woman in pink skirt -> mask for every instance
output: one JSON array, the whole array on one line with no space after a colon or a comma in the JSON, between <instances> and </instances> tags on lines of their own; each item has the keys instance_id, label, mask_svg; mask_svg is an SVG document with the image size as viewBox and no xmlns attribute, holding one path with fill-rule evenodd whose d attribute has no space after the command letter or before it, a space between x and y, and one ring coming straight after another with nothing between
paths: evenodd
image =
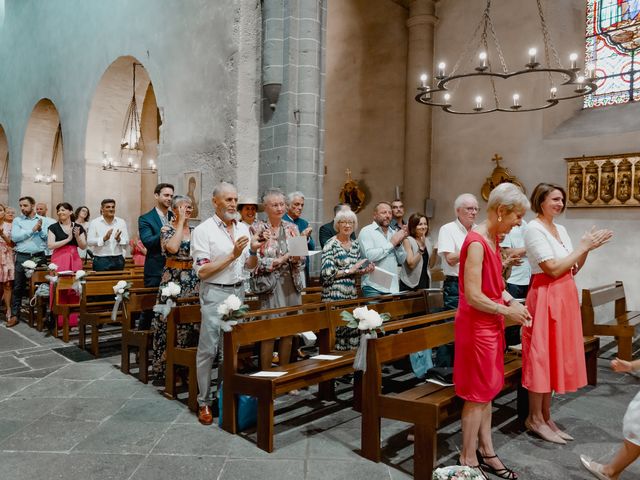
<instances>
[{"instance_id":1,"label":"woman in pink skirt","mask_svg":"<svg viewBox=\"0 0 640 480\"><path fill-rule=\"evenodd\" d=\"M462 429L463 445L460 457L461 464L511 480L519 478L516 473L505 466L495 453L491 436L491 402L504 386L504 318L523 324L530 319L529 313L505 291L499 242L514 226L519 225L529 205L526 196L513 184L503 183L492 191L488 201L487 220L468 233L460 251L460 299L455 321L455 342L454 381L456 394L465 401L462 413Z\"/></svg>"},{"instance_id":2,"label":"woman in pink skirt","mask_svg":"<svg viewBox=\"0 0 640 480\"><path fill-rule=\"evenodd\" d=\"M7 209L4 205L0 204L0 285L2 288L1 294L6 308L6 315L8 320L10 315L10 311L12 291L14 276L14 266L15 262L13 248L13 244L11 237L12 217L9 222L6 217L7 215Z\"/></svg>"},{"instance_id":3,"label":"woman in pink skirt","mask_svg":"<svg viewBox=\"0 0 640 480\"><path fill-rule=\"evenodd\" d=\"M564 444L573 438L554 423L550 416L551 392L562 393L575 391L587 384L580 306L574 276L583 265L589 252L607 242L613 236L610 230L592 230L584 235L575 251L566 230L563 226L554 223L554 219L564 211L566 206L566 194L563 188L555 184L541 183L535 189L531 197L532 209L538 216L528 224L525 234L526 252L531 264L532 276L526 304L533 317L532 325L523 328L522 335L523 366L522 384L529 392L529 413L525 423L526 428L545 440L553 443Z\"/></svg>"}]
</instances>

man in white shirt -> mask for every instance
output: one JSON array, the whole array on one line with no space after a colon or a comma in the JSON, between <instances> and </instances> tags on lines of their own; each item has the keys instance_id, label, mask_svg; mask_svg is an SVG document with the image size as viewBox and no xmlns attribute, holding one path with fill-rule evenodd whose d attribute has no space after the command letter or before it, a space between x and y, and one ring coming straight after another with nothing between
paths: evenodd
<instances>
[{"instance_id":1,"label":"man in white shirt","mask_svg":"<svg viewBox=\"0 0 640 480\"><path fill-rule=\"evenodd\" d=\"M458 285L460 252L467 234L475 225L474 221L479 211L478 202L475 196L469 193L463 193L457 197L454 203L454 210L456 214L456 220L442 226L439 231L437 246L438 252L442 259L442 265L445 278L443 285L443 303L446 310L457 309L459 298L459 283ZM453 345L440 346L436 351L436 360L435 365L439 367L451 367L453 363Z\"/></svg>"},{"instance_id":2,"label":"man in white shirt","mask_svg":"<svg viewBox=\"0 0 640 480\"><path fill-rule=\"evenodd\" d=\"M391 293L399 293L399 285L396 265L403 264L406 258L406 253L401 244L408 234L408 228L405 226L396 231L390 228L392 214L391 205L386 202L379 202L374 209L374 222L362 228L358 237L362 254L365 258L381 269L393 275L390 286L378 284L371 279L371 274L367 274L362 277L362 292L365 297L371 297Z\"/></svg>"},{"instance_id":3,"label":"man in white shirt","mask_svg":"<svg viewBox=\"0 0 640 480\"><path fill-rule=\"evenodd\" d=\"M55 219L47 216L48 211L48 207L46 203L42 202L37 202L35 206L36 214L42 218L42 228L44 232L48 232L49 227L57 221ZM48 261L52 253L50 249L45 245L45 255Z\"/></svg>"},{"instance_id":4,"label":"man in white shirt","mask_svg":"<svg viewBox=\"0 0 640 480\"><path fill-rule=\"evenodd\" d=\"M101 216L91 221L88 231L87 242L92 248L93 256L93 271L102 271L123 270L125 261L124 258L125 251L129 241L127 226L124 220L115 216L116 206L115 200L111 199L104 199L101 203Z\"/></svg>"},{"instance_id":5,"label":"man in white shirt","mask_svg":"<svg viewBox=\"0 0 640 480\"><path fill-rule=\"evenodd\" d=\"M238 199L236 187L223 181L214 188L212 202L215 209L214 215L203 222L194 229L191 238L191 253L195 269L200 280L201 326L196 359L197 376L199 389L198 398L198 420L205 425L211 425L214 415L211 404L216 411L217 403L211 389L211 378L213 362L219 350L221 316L218 312L218 307L232 294L244 301L243 271L252 270L257 266L257 251L261 242L269 237L269 232L264 232L261 241L257 237L251 238L248 225L236 220ZM220 378L222 363L221 360L218 369Z\"/></svg>"}]
</instances>

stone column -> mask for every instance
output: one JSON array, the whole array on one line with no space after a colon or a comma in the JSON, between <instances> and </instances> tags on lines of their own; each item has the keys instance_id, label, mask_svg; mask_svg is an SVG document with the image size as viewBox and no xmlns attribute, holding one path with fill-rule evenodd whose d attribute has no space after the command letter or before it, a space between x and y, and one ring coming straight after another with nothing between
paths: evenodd
<instances>
[{"instance_id":1,"label":"stone column","mask_svg":"<svg viewBox=\"0 0 640 480\"><path fill-rule=\"evenodd\" d=\"M437 18L435 14L435 2L431 0L412 0L409 5L409 17L406 24L408 29L408 50L406 92L405 153L404 162L404 171L403 198L407 212L424 211L426 199L430 197L431 175L431 159L432 109L416 102L415 98L420 75L426 71L431 76L433 68L434 28Z\"/></svg>"}]
</instances>

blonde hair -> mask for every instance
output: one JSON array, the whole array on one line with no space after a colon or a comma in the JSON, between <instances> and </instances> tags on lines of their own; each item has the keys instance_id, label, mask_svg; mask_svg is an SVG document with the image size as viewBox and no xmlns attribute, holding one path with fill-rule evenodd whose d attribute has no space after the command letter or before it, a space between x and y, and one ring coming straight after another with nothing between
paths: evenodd
<instances>
[{"instance_id":1,"label":"blonde hair","mask_svg":"<svg viewBox=\"0 0 640 480\"><path fill-rule=\"evenodd\" d=\"M506 182L500 184L492 190L489 197L487 209L490 210L496 211L499 206L504 206L509 213L517 209L527 210L531 204L520 188L511 183Z\"/></svg>"}]
</instances>

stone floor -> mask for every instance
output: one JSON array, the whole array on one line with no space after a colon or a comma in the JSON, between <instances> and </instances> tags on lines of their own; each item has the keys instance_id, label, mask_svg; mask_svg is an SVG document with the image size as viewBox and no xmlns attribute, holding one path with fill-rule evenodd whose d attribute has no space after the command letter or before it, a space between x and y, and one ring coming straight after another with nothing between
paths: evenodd
<instances>
[{"instance_id":1,"label":"stone floor","mask_svg":"<svg viewBox=\"0 0 640 480\"><path fill-rule=\"evenodd\" d=\"M270 455L255 447L255 432L233 437L216 426L202 427L182 402L166 400L157 388L144 384L118 371L119 356L93 360L84 355L74 356L74 349L21 324L10 330L0 326L0 479L22 480L77 479L130 480L183 478L188 479L367 480L412 478L412 445L406 441L408 425L397 422L383 421L384 462L377 464L363 459L358 453L360 442L360 416L349 408L350 388L342 384L339 403L325 403L315 400L311 391L296 397L285 397L277 402L276 450ZM579 453L585 453L600 458L610 456L621 440L621 421L627 405L640 386L638 378L612 373L605 357L600 362L598 387L586 387L578 394L562 396L554 400L554 416L577 440L564 447L545 443L519 430L515 417L513 395L497 401L494 417L494 438L499 455L519 472L521 479L583 479L591 477L579 466ZM440 432L438 454L441 465L454 463L461 443L460 424L456 422ZM620 478L629 480L640 477L639 461Z\"/></svg>"}]
</instances>

